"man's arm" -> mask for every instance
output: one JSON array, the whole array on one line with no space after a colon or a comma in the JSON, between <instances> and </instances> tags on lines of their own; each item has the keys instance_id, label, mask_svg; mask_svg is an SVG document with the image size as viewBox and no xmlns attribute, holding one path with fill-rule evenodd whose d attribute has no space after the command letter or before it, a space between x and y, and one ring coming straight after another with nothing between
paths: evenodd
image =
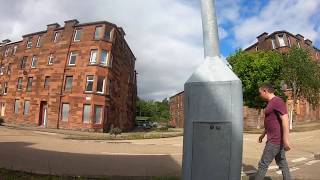
<instances>
[{"instance_id":1,"label":"man's arm","mask_svg":"<svg viewBox=\"0 0 320 180\"><path fill-rule=\"evenodd\" d=\"M266 130L264 129L263 133L259 136L258 142L261 143L262 143L262 141L266 134Z\"/></svg>"},{"instance_id":2,"label":"man's arm","mask_svg":"<svg viewBox=\"0 0 320 180\"><path fill-rule=\"evenodd\" d=\"M280 123L282 123L283 135L283 142L285 151L289 151L290 150L289 139L289 121L288 114L283 114L285 115L280 116L282 122Z\"/></svg>"}]
</instances>

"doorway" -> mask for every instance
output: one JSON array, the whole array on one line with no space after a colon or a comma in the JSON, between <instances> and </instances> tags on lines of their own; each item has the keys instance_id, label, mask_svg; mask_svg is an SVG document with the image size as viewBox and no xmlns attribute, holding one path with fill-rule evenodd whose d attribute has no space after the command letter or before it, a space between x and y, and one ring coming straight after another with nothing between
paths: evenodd
<instances>
[{"instance_id":1,"label":"doorway","mask_svg":"<svg viewBox=\"0 0 320 180\"><path fill-rule=\"evenodd\" d=\"M45 101L41 101L40 105L39 120L39 126L43 126L46 127L47 125L47 113L48 115L47 111L48 107L47 106L47 102Z\"/></svg>"}]
</instances>

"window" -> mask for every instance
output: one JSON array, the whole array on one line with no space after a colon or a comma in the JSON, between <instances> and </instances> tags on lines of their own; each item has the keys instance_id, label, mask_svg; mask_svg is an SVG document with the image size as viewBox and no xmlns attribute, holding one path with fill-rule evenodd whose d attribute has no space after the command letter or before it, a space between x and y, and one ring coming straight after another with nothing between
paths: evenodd
<instances>
[{"instance_id":1,"label":"window","mask_svg":"<svg viewBox=\"0 0 320 180\"><path fill-rule=\"evenodd\" d=\"M15 102L14 106L14 110L15 114L19 114L19 107L20 101L16 99Z\"/></svg>"},{"instance_id":2,"label":"window","mask_svg":"<svg viewBox=\"0 0 320 180\"><path fill-rule=\"evenodd\" d=\"M289 47L293 46L291 44L290 36L287 36L288 43Z\"/></svg>"},{"instance_id":3,"label":"window","mask_svg":"<svg viewBox=\"0 0 320 180\"><path fill-rule=\"evenodd\" d=\"M93 88L94 76L92 75L88 75L86 79L86 86L85 91L90 92L94 91L93 90Z\"/></svg>"},{"instance_id":4,"label":"window","mask_svg":"<svg viewBox=\"0 0 320 180\"><path fill-rule=\"evenodd\" d=\"M17 51L18 46L16 44L13 49L13 55L15 55Z\"/></svg>"},{"instance_id":5,"label":"window","mask_svg":"<svg viewBox=\"0 0 320 180\"><path fill-rule=\"evenodd\" d=\"M278 38L280 47L281 47L285 46L284 35L282 34L277 36L279 37Z\"/></svg>"},{"instance_id":6,"label":"window","mask_svg":"<svg viewBox=\"0 0 320 180\"><path fill-rule=\"evenodd\" d=\"M109 65L107 61L108 61L108 52L106 50L102 50L100 60L100 64L105 66Z\"/></svg>"},{"instance_id":7,"label":"window","mask_svg":"<svg viewBox=\"0 0 320 180\"><path fill-rule=\"evenodd\" d=\"M95 105L94 108L94 123L97 124L101 124L102 120L102 106L98 105Z\"/></svg>"},{"instance_id":8,"label":"window","mask_svg":"<svg viewBox=\"0 0 320 180\"><path fill-rule=\"evenodd\" d=\"M256 51L260 50L259 49L257 45L256 47Z\"/></svg>"},{"instance_id":9,"label":"window","mask_svg":"<svg viewBox=\"0 0 320 180\"><path fill-rule=\"evenodd\" d=\"M47 89L49 88L49 84L50 78L51 77L47 76L45 78L44 84L44 88Z\"/></svg>"},{"instance_id":10,"label":"window","mask_svg":"<svg viewBox=\"0 0 320 180\"><path fill-rule=\"evenodd\" d=\"M272 45L272 49L275 49L276 47L275 43L275 39L273 38L271 38Z\"/></svg>"},{"instance_id":11,"label":"window","mask_svg":"<svg viewBox=\"0 0 320 180\"><path fill-rule=\"evenodd\" d=\"M26 55L25 57L23 57L20 64L20 68L23 69L26 67L27 59Z\"/></svg>"},{"instance_id":12,"label":"window","mask_svg":"<svg viewBox=\"0 0 320 180\"><path fill-rule=\"evenodd\" d=\"M74 42L79 41L80 41L81 35L81 29L76 29L74 35Z\"/></svg>"},{"instance_id":13,"label":"window","mask_svg":"<svg viewBox=\"0 0 320 180\"><path fill-rule=\"evenodd\" d=\"M4 92L3 90L4 94L5 95L6 95L8 91L8 84L9 83L5 82L3 88L4 86Z\"/></svg>"},{"instance_id":14,"label":"window","mask_svg":"<svg viewBox=\"0 0 320 180\"><path fill-rule=\"evenodd\" d=\"M40 47L41 45L41 36L38 36L37 40L36 47Z\"/></svg>"},{"instance_id":15,"label":"window","mask_svg":"<svg viewBox=\"0 0 320 180\"><path fill-rule=\"evenodd\" d=\"M11 62L8 66L7 73L9 76L11 73L12 63L11 65Z\"/></svg>"},{"instance_id":16,"label":"window","mask_svg":"<svg viewBox=\"0 0 320 180\"><path fill-rule=\"evenodd\" d=\"M30 92L32 88L32 83L33 79L34 78L30 77L28 78L27 87L26 91Z\"/></svg>"},{"instance_id":17,"label":"window","mask_svg":"<svg viewBox=\"0 0 320 180\"><path fill-rule=\"evenodd\" d=\"M53 41L54 43L58 42L58 41L60 37L60 32L55 32Z\"/></svg>"},{"instance_id":18,"label":"window","mask_svg":"<svg viewBox=\"0 0 320 180\"><path fill-rule=\"evenodd\" d=\"M96 64L97 62L97 56L98 50L96 49L92 50L91 51L90 60L90 64Z\"/></svg>"},{"instance_id":19,"label":"window","mask_svg":"<svg viewBox=\"0 0 320 180\"><path fill-rule=\"evenodd\" d=\"M78 54L75 52L71 52L69 60L69 65L75 65L76 63L76 59Z\"/></svg>"},{"instance_id":20,"label":"window","mask_svg":"<svg viewBox=\"0 0 320 180\"><path fill-rule=\"evenodd\" d=\"M72 89L73 76L67 76L66 79L65 87L65 91L71 91Z\"/></svg>"},{"instance_id":21,"label":"window","mask_svg":"<svg viewBox=\"0 0 320 180\"><path fill-rule=\"evenodd\" d=\"M90 117L91 105L87 105L85 104L83 108L83 123L89 123L90 121Z\"/></svg>"},{"instance_id":22,"label":"window","mask_svg":"<svg viewBox=\"0 0 320 180\"><path fill-rule=\"evenodd\" d=\"M113 33L113 29L111 30L106 30L104 34L104 39L108 41L110 41L112 39Z\"/></svg>"},{"instance_id":23,"label":"window","mask_svg":"<svg viewBox=\"0 0 320 180\"><path fill-rule=\"evenodd\" d=\"M32 37L28 38L27 42L27 46L26 46L28 49L32 47Z\"/></svg>"},{"instance_id":24,"label":"window","mask_svg":"<svg viewBox=\"0 0 320 180\"><path fill-rule=\"evenodd\" d=\"M55 55L51 54L50 55L48 58L48 65L52 65L54 60L54 56Z\"/></svg>"},{"instance_id":25,"label":"window","mask_svg":"<svg viewBox=\"0 0 320 180\"><path fill-rule=\"evenodd\" d=\"M30 105L30 101L25 101L24 104L24 110L23 114L26 116L30 115L29 114Z\"/></svg>"},{"instance_id":26,"label":"window","mask_svg":"<svg viewBox=\"0 0 320 180\"><path fill-rule=\"evenodd\" d=\"M101 39L102 31L103 31L103 27L102 26L98 26L97 28L96 26L94 37L95 40L97 40Z\"/></svg>"},{"instance_id":27,"label":"window","mask_svg":"<svg viewBox=\"0 0 320 180\"><path fill-rule=\"evenodd\" d=\"M22 90L22 77L21 77L19 78L18 79L17 90Z\"/></svg>"},{"instance_id":28,"label":"window","mask_svg":"<svg viewBox=\"0 0 320 180\"><path fill-rule=\"evenodd\" d=\"M7 57L9 55L10 47L7 47L5 51L5 57Z\"/></svg>"},{"instance_id":29,"label":"window","mask_svg":"<svg viewBox=\"0 0 320 180\"><path fill-rule=\"evenodd\" d=\"M69 104L65 103L62 104L62 105L61 120L67 122L68 121L70 106L69 108Z\"/></svg>"},{"instance_id":30,"label":"window","mask_svg":"<svg viewBox=\"0 0 320 180\"><path fill-rule=\"evenodd\" d=\"M4 67L0 67L0 75L3 75L4 73Z\"/></svg>"},{"instance_id":31,"label":"window","mask_svg":"<svg viewBox=\"0 0 320 180\"><path fill-rule=\"evenodd\" d=\"M319 59L319 52L316 52L316 59Z\"/></svg>"},{"instance_id":32,"label":"window","mask_svg":"<svg viewBox=\"0 0 320 180\"><path fill-rule=\"evenodd\" d=\"M297 43L297 44L300 49L301 47L300 42Z\"/></svg>"},{"instance_id":33,"label":"window","mask_svg":"<svg viewBox=\"0 0 320 180\"><path fill-rule=\"evenodd\" d=\"M34 56L32 57L31 68L36 68L38 59L37 56Z\"/></svg>"},{"instance_id":34,"label":"window","mask_svg":"<svg viewBox=\"0 0 320 180\"><path fill-rule=\"evenodd\" d=\"M105 78L100 76L98 77L97 88L97 92L100 93L104 93L105 85Z\"/></svg>"}]
</instances>

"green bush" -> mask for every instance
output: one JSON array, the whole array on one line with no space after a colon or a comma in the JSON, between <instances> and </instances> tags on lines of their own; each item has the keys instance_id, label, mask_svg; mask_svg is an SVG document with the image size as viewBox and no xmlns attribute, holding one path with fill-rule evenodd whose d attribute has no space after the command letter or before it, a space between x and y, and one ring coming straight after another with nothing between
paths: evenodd
<instances>
[{"instance_id":1,"label":"green bush","mask_svg":"<svg viewBox=\"0 0 320 180\"><path fill-rule=\"evenodd\" d=\"M109 133L111 134L109 135L114 135L116 139L116 136L121 134L122 132L122 130L121 129L116 127L117 128L112 128Z\"/></svg>"}]
</instances>

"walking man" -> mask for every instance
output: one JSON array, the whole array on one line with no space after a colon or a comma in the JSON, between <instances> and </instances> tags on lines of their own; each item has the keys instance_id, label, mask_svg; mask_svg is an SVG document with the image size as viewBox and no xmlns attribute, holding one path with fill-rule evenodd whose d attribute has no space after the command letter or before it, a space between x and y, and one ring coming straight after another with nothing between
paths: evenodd
<instances>
[{"instance_id":1,"label":"walking man","mask_svg":"<svg viewBox=\"0 0 320 180\"><path fill-rule=\"evenodd\" d=\"M274 89L271 84L266 83L261 85L259 89L260 97L268 102L268 104L264 111L265 115L264 125L265 129L261 136L259 137L258 141L260 144L267 133L267 141L260 161L258 165L258 171L256 175L255 180L263 180L270 164L274 159L282 172L283 180L291 180L290 173L286 159L285 152L290 150L289 139L289 122L287 110L286 105L283 100L279 97L275 96Z\"/></svg>"}]
</instances>

